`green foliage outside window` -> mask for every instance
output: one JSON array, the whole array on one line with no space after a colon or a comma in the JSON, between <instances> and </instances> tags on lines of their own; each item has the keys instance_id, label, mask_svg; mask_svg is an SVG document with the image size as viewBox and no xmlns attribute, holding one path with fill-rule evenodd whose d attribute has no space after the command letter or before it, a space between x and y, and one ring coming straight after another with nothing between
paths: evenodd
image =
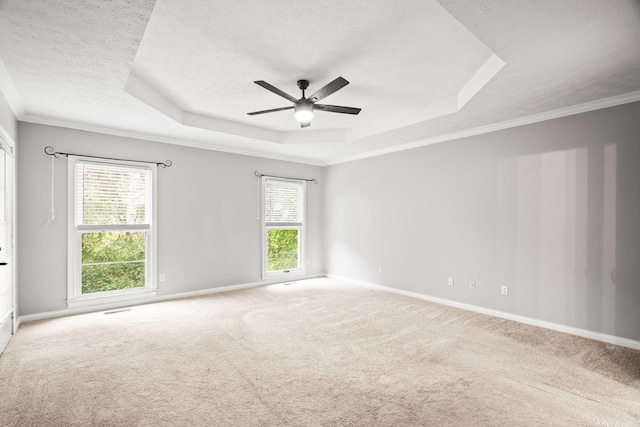
<instances>
[{"instance_id":1,"label":"green foliage outside window","mask_svg":"<svg viewBox=\"0 0 640 427\"><path fill-rule=\"evenodd\" d=\"M268 237L267 241L268 251L268 271L278 271L298 268L298 229L272 229L267 232Z\"/></svg>"},{"instance_id":2,"label":"green foliage outside window","mask_svg":"<svg viewBox=\"0 0 640 427\"><path fill-rule=\"evenodd\" d=\"M145 287L145 243L146 237L144 232L99 232L95 233L82 233L82 294L141 287Z\"/></svg>"}]
</instances>

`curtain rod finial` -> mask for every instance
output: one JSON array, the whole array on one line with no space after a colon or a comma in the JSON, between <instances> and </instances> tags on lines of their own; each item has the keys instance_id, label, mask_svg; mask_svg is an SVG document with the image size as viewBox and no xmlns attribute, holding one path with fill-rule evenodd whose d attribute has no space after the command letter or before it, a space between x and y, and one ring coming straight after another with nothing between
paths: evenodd
<instances>
[{"instance_id":1,"label":"curtain rod finial","mask_svg":"<svg viewBox=\"0 0 640 427\"><path fill-rule=\"evenodd\" d=\"M56 158L59 158L62 153L59 153L55 151L53 147L49 146L47 146L44 148L44 152L48 155L52 156Z\"/></svg>"}]
</instances>

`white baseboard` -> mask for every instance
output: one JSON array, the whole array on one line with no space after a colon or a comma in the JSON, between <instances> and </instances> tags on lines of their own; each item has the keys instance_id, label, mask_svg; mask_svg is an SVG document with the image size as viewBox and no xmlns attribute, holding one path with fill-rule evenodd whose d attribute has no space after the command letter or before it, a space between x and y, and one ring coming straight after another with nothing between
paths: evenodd
<instances>
[{"instance_id":1,"label":"white baseboard","mask_svg":"<svg viewBox=\"0 0 640 427\"><path fill-rule=\"evenodd\" d=\"M393 293L424 300L461 309L488 315L530 325L565 333L638 350L640 350L640 341L625 338L583 329L518 315L455 301L431 296L423 294L370 283L333 275L327 275L327 277L337 280L344 281L369 288Z\"/></svg>"},{"instance_id":2,"label":"white baseboard","mask_svg":"<svg viewBox=\"0 0 640 427\"><path fill-rule=\"evenodd\" d=\"M7 317L0 322L0 353L1 355L12 336L11 323L11 313ZM10 321L5 321L8 319Z\"/></svg>"},{"instance_id":3,"label":"white baseboard","mask_svg":"<svg viewBox=\"0 0 640 427\"><path fill-rule=\"evenodd\" d=\"M280 279L269 280L221 287L211 288L195 291L157 296L137 300L81 307L24 315L18 317L18 324L53 318L93 312L97 312L132 306L186 298L244 289L257 287L286 282L291 281ZM322 277L326 276L323 274L311 274L313 275L296 276L294 280L302 280Z\"/></svg>"},{"instance_id":4,"label":"white baseboard","mask_svg":"<svg viewBox=\"0 0 640 427\"><path fill-rule=\"evenodd\" d=\"M621 337L569 326L486 308L456 301L435 297L424 294L408 291L334 275L326 274L315 274L298 277L294 280L302 280L323 277L344 281L369 288L420 299L436 303L530 325L625 347L640 351L640 341L633 340ZM174 294L158 296L141 301L136 301L135 305L145 304L212 294L288 282L281 280L255 282ZM125 307L134 305L130 302L109 304L46 312L20 316L16 319L18 327L22 322L28 322L85 313L102 311Z\"/></svg>"},{"instance_id":5,"label":"white baseboard","mask_svg":"<svg viewBox=\"0 0 640 427\"><path fill-rule=\"evenodd\" d=\"M18 316L17 316L14 321L13 332L14 335L17 331L21 323L21 318Z\"/></svg>"}]
</instances>

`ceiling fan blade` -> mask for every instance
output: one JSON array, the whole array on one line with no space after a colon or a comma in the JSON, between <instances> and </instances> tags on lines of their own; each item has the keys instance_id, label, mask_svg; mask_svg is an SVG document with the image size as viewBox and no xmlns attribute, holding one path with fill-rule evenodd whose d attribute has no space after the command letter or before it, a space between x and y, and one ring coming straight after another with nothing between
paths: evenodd
<instances>
[{"instance_id":1,"label":"ceiling fan blade","mask_svg":"<svg viewBox=\"0 0 640 427\"><path fill-rule=\"evenodd\" d=\"M311 102L315 102L320 100L332 94L338 90L350 83L347 80L341 77L336 78L336 79L320 89L308 98Z\"/></svg>"},{"instance_id":2,"label":"ceiling fan blade","mask_svg":"<svg viewBox=\"0 0 640 427\"><path fill-rule=\"evenodd\" d=\"M357 115L362 110L359 108L347 107L322 104L314 104L312 109L321 111L339 113Z\"/></svg>"},{"instance_id":3,"label":"ceiling fan blade","mask_svg":"<svg viewBox=\"0 0 640 427\"><path fill-rule=\"evenodd\" d=\"M301 122L300 124L302 129L303 128L310 126L310 122Z\"/></svg>"},{"instance_id":4,"label":"ceiling fan blade","mask_svg":"<svg viewBox=\"0 0 640 427\"><path fill-rule=\"evenodd\" d=\"M290 101L296 103L297 99L290 95L275 87L264 81L256 81L253 83L255 83L264 88Z\"/></svg>"},{"instance_id":5,"label":"ceiling fan blade","mask_svg":"<svg viewBox=\"0 0 640 427\"><path fill-rule=\"evenodd\" d=\"M249 115L256 115L274 112L292 109L294 108L294 106L290 106L288 107L284 107L266 110L259 111L247 113Z\"/></svg>"}]
</instances>

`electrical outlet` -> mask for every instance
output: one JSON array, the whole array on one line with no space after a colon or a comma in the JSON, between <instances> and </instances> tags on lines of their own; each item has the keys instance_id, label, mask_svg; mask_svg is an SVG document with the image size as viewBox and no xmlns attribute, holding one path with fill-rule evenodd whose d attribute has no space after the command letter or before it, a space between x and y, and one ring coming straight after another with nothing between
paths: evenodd
<instances>
[{"instance_id":1,"label":"electrical outlet","mask_svg":"<svg viewBox=\"0 0 640 427\"><path fill-rule=\"evenodd\" d=\"M454 279L453 277L449 277L448 280L448 286L453 286L454 284Z\"/></svg>"},{"instance_id":2,"label":"electrical outlet","mask_svg":"<svg viewBox=\"0 0 640 427\"><path fill-rule=\"evenodd\" d=\"M477 289L476 288L476 282L474 281L470 281L469 284L469 288L473 290Z\"/></svg>"},{"instance_id":3,"label":"electrical outlet","mask_svg":"<svg viewBox=\"0 0 640 427\"><path fill-rule=\"evenodd\" d=\"M379 274L382 274L383 272L383 267L381 266L379 266L378 269Z\"/></svg>"},{"instance_id":4,"label":"electrical outlet","mask_svg":"<svg viewBox=\"0 0 640 427\"><path fill-rule=\"evenodd\" d=\"M160 274L159 276L159 280L160 282L164 282L165 280L165 274Z\"/></svg>"},{"instance_id":5,"label":"electrical outlet","mask_svg":"<svg viewBox=\"0 0 640 427\"><path fill-rule=\"evenodd\" d=\"M509 292L508 290L508 286L502 286L501 289L501 294L505 296L508 296Z\"/></svg>"}]
</instances>

